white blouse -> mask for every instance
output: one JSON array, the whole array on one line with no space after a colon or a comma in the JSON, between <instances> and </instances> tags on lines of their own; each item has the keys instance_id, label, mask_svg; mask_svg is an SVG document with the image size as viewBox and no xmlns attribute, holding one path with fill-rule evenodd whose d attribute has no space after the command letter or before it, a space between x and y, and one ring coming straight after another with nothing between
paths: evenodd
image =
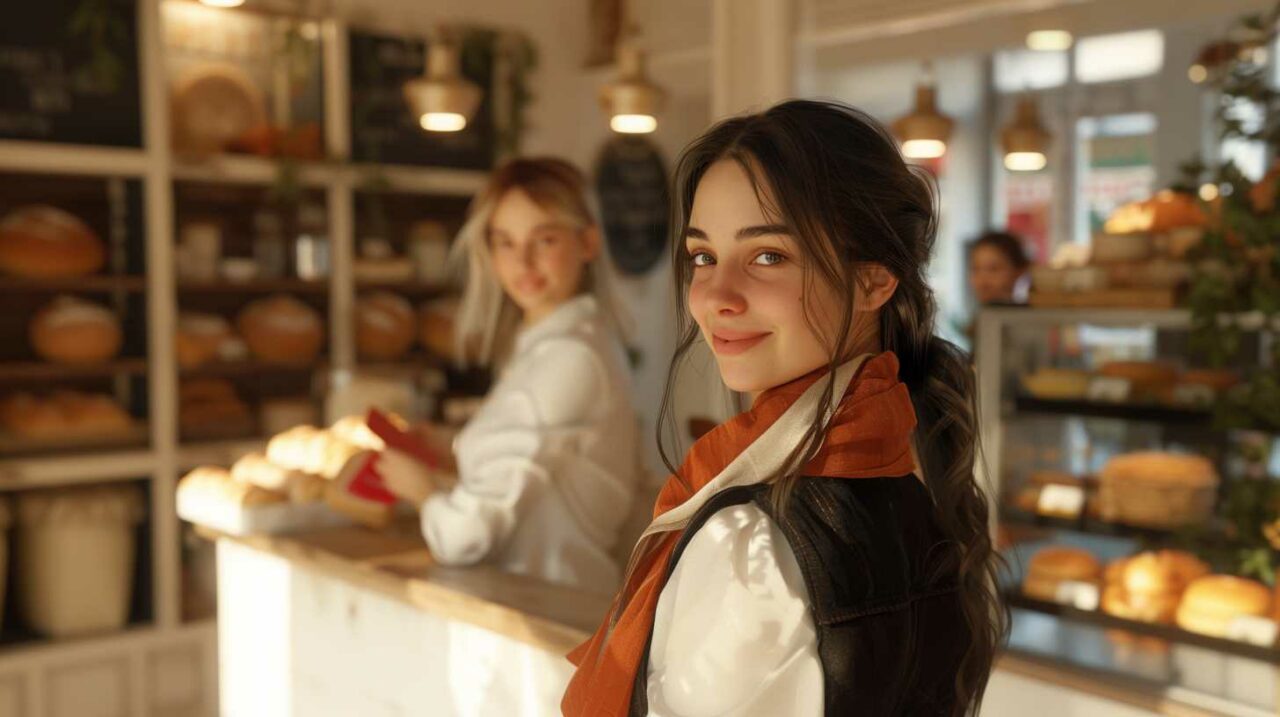
<instances>
[{"instance_id":1,"label":"white blouse","mask_svg":"<svg viewBox=\"0 0 1280 717\"><path fill-rule=\"evenodd\" d=\"M487 562L509 571L605 593L615 591L621 573L609 554L632 503L638 471L636 418L630 404L629 376L620 342L600 312L595 298L580 295L516 336L512 357L475 416L458 435L454 445L459 481L453 490L432 495L421 508L422 530L434 557L443 564L466 565Z\"/></svg>"},{"instance_id":2,"label":"white blouse","mask_svg":"<svg viewBox=\"0 0 1280 717\"><path fill-rule=\"evenodd\" d=\"M772 519L753 504L726 507L710 517L688 542L659 597L655 615L647 679L649 714L656 717L757 717L822 715L823 711L823 676L805 583L792 549Z\"/></svg>"}]
</instances>

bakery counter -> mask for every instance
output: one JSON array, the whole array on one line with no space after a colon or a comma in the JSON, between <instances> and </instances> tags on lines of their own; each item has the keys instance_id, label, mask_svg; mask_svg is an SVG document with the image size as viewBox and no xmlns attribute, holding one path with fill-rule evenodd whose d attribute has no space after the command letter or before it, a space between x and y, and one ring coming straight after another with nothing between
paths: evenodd
<instances>
[{"instance_id":1,"label":"bakery counter","mask_svg":"<svg viewBox=\"0 0 1280 717\"><path fill-rule=\"evenodd\" d=\"M572 672L564 654L588 637L606 611L610 598L482 567L456 568L435 565L413 521L402 521L381 532L351 527L272 536L233 537L200 529L217 544L220 684L222 715L390 715L395 714L556 715L561 694Z\"/></svg>"}]
</instances>

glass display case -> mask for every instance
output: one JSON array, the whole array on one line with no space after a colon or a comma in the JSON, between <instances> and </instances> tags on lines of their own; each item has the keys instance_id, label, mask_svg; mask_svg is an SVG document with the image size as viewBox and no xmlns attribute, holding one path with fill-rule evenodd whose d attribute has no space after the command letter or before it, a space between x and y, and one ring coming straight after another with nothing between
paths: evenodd
<instances>
[{"instance_id":1,"label":"glass display case","mask_svg":"<svg viewBox=\"0 0 1280 717\"><path fill-rule=\"evenodd\" d=\"M1280 659L1276 622L1280 607L1274 580L1280 545L1271 542L1280 508L1280 443L1270 434L1224 428L1214 412L1222 396L1271 355L1267 332L1251 334L1229 366L1208 368L1188 347L1192 317L1185 311L1092 310L999 307L984 309L978 321L975 352L983 451L979 471L989 489L997 540L1006 563L1000 587L1012 614L1009 653L1080 675L1157 695L1166 701L1228 714L1276 714L1280 704Z\"/></svg>"}]
</instances>

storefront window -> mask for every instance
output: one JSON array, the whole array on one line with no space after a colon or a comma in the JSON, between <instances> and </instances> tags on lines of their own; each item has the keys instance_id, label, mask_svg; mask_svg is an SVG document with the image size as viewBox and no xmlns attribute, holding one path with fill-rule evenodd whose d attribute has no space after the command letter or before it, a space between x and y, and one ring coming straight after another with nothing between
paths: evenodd
<instances>
[{"instance_id":1,"label":"storefront window","mask_svg":"<svg viewBox=\"0 0 1280 717\"><path fill-rule=\"evenodd\" d=\"M1076 124L1077 188L1074 205L1073 238L1076 243L1088 243L1094 233L1101 231L1107 217L1122 204L1150 197L1156 188L1156 171L1153 163L1156 116L1149 113L1128 114L1080 118Z\"/></svg>"}]
</instances>

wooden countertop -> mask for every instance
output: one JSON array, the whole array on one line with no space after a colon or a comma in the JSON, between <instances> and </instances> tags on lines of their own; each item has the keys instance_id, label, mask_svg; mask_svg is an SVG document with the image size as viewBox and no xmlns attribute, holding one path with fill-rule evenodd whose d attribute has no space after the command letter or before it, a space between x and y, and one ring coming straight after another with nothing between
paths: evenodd
<instances>
[{"instance_id":1,"label":"wooden countertop","mask_svg":"<svg viewBox=\"0 0 1280 717\"><path fill-rule=\"evenodd\" d=\"M300 567L316 570L391 597L438 616L475 625L554 653L564 654L590 637L607 611L613 595L601 595L504 572L488 566L459 568L436 565L420 536L417 521L405 522L380 532L357 527L334 528L282 535L230 536L201 528L200 533L215 540L229 540L282 558Z\"/></svg>"}]
</instances>

